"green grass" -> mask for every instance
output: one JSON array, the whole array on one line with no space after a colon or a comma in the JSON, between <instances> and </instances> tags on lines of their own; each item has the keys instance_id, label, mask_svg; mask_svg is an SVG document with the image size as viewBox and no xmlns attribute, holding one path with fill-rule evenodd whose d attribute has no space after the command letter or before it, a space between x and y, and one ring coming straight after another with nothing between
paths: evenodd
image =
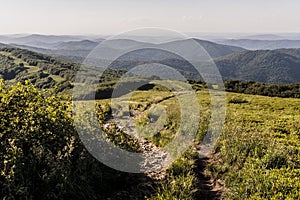
<instances>
[{"instance_id":1,"label":"green grass","mask_svg":"<svg viewBox=\"0 0 300 200\"><path fill-rule=\"evenodd\" d=\"M58 83L66 80L66 79L60 76L56 75L49 75L49 77L51 77L54 81L58 82Z\"/></svg>"},{"instance_id":2,"label":"green grass","mask_svg":"<svg viewBox=\"0 0 300 200\"><path fill-rule=\"evenodd\" d=\"M211 173L220 178L225 179L228 190L226 194L228 199L300 199L299 186L300 180L294 176L300 169L300 134L299 127L300 115L299 111L300 103L300 99L286 99L280 98L228 93L228 102L234 99L242 99L243 103L227 103L227 110L226 123L222 135L215 150L215 154L219 161L210 166Z\"/></svg>"},{"instance_id":3,"label":"green grass","mask_svg":"<svg viewBox=\"0 0 300 200\"><path fill-rule=\"evenodd\" d=\"M39 71L41 69L38 67L34 66L24 65L27 69L28 73L35 73Z\"/></svg>"},{"instance_id":4,"label":"green grass","mask_svg":"<svg viewBox=\"0 0 300 200\"><path fill-rule=\"evenodd\" d=\"M11 53L9 52L0 51L0 54L6 56L7 57L11 55Z\"/></svg>"},{"instance_id":5,"label":"green grass","mask_svg":"<svg viewBox=\"0 0 300 200\"><path fill-rule=\"evenodd\" d=\"M216 178L224 180L226 184L226 192L223 194L226 199L296 199L300 198L299 187L300 181L298 177L300 168L300 114L299 110L300 106L300 99L269 97L243 94L227 93L226 109L226 120L223 132L214 150L214 157L216 161L207 167L207 172ZM169 92L153 91L140 91L134 93L130 101L131 109L136 109L143 113L136 120L136 125L140 127L141 135L146 137L157 145L162 147L169 143L173 138L180 123L180 106L176 97L167 98L170 94ZM180 172L169 176L158 188L156 194L151 197L151 199L193 199L193 191L198 188L193 184L197 181L197 177L192 173L193 165L184 165L185 162L189 163L194 161L194 157L185 155L178 160L169 168L172 171L176 170ZM199 130L195 142L201 142L207 130L211 112L210 107L210 96L206 90L202 90L197 93L201 114ZM160 130L155 130L155 134L147 135L150 125L151 112L155 112L150 109L153 104L157 105L161 108L165 109L167 118L159 123L164 123ZM183 159L186 161L178 165L179 160ZM181 172L183 169L186 173Z\"/></svg>"},{"instance_id":6,"label":"green grass","mask_svg":"<svg viewBox=\"0 0 300 200\"><path fill-rule=\"evenodd\" d=\"M187 152L175 161L169 168L167 172L167 177L162 181L158 185L157 192L147 199L152 200L179 200L183 199L190 200L195 199L195 195L198 190L198 186L199 182L198 178L195 172L196 167L195 162L197 154L191 147Z\"/></svg>"},{"instance_id":7,"label":"green grass","mask_svg":"<svg viewBox=\"0 0 300 200\"><path fill-rule=\"evenodd\" d=\"M120 98L128 103L130 108L130 112L135 113L140 113L139 116L135 120L135 124L140 135L160 147L163 147L170 143L179 129L181 118L181 106L176 96L170 92L164 91L151 90L149 91L136 91ZM197 188L198 178L194 171L196 166L195 163L197 159L197 153L191 147L185 154L176 159L176 161L169 167L166 178L158 183L155 193L147 198L151 199L194 199ZM208 91L200 91L197 95L201 112L202 112L199 129L197 137L199 141L204 135L207 129L208 125L210 110L209 106L210 102ZM109 100L96 101L101 105L109 104ZM123 114L122 107L115 107L116 112ZM156 117L158 118L154 121L152 125L151 120Z\"/></svg>"},{"instance_id":8,"label":"green grass","mask_svg":"<svg viewBox=\"0 0 300 200\"><path fill-rule=\"evenodd\" d=\"M25 67L35 67L33 66L29 66L28 63L24 62L23 60L12 55L11 52L8 52L0 51L0 54L4 55L4 56L13 58L14 59L14 63L18 65L18 64L23 63Z\"/></svg>"}]
</instances>

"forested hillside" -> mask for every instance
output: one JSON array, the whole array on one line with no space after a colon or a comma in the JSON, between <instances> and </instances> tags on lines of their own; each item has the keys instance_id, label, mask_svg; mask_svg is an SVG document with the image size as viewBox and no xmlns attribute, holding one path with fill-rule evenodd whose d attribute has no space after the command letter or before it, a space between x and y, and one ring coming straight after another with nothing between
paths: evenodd
<instances>
[{"instance_id":1,"label":"forested hillside","mask_svg":"<svg viewBox=\"0 0 300 200\"><path fill-rule=\"evenodd\" d=\"M297 54L297 50L291 49L290 50L272 51L268 50L246 51L234 54L220 58L216 59L215 62L220 71L224 80L229 79L249 81L254 81L266 83L293 83L300 82L300 59L291 54Z\"/></svg>"},{"instance_id":2,"label":"forested hillside","mask_svg":"<svg viewBox=\"0 0 300 200\"><path fill-rule=\"evenodd\" d=\"M73 63L65 61L52 57L42 54L22 49L14 48L6 45L2 45L0 49L0 77L4 79L7 83L11 84L15 84L18 82L24 83L27 79L28 80L39 88L44 89L52 88L56 87L58 92L70 92L70 89L72 89L75 79L76 74L81 65L77 63ZM125 72L121 71L111 70L107 69L102 77L100 74L104 72L103 68L97 67L92 69L97 70L90 73L98 73L100 77L99 76L99 81L111 81L121 76Z\"/></svg>"}]
</instances>

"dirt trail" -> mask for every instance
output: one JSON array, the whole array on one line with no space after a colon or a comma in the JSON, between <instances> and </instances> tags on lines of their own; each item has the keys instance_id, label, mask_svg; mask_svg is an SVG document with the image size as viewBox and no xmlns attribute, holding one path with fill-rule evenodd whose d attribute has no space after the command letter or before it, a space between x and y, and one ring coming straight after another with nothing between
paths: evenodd
<instances>
[{"instance_id":1,"label":"dirt trail","mask_svg":"<svg viewBox=\"0 0 300 200\"><path fill-rule=\"evenodd\" d=\"M168 152L162 151L155 144L150 141L145 139L138 136L138 134L135 129L134 120L138 115L134 115L136 116L125 116L117 119L117 124L122 124L122 126L118 128L127 134L132 136L137 139L139 145L142 149L145 156L145 162L140 164L142 169L147 170L149 170L149 172L145 173L148 177L156 181L163 180L165 177L167 168L165 167L162 168L161 165L162 164L169 161ZM113 119L109 119L104 125L105 128L109 128L113 122Z\"/></svg>"},{"instance_id":2,"label":"dirt trail","mask_svg":"<svg viewBox=\"0 0 300 200\"><path fill-rule=\"evenodd\" d=\"M199 157L196 161L196 168L195 172L198 176L199 182L198 192L196 194L196 199L211 200L219 200L223 199L221 195L224 189L223 183L219 180L215 180L209 175L205 174L205 170L208 164L214 160L210 157L202 158ZM135 127L134 120L139 116L145 113L150 106L148 106L146 110L139 113L135 111L134 116L124 116L117 119L117 124L123 124L119 128L126 133L136 138L137 139L145 154L149 154L151 158L148 162L155 166L155 163L160 164L162 160L167 159L167 152L161 152L159 147L158 147L151 142L145 139L139 137L134 127ZM166 168L162 168L158 164L158 170L152 172L144 174L155 182L165 179L166 174ZM113 117L106 122L104 126L110 126L110 123L112 123ZM155 104L160 103L165 100L172 98L174 96L170 96L165 99L155 102ZM200 152L199 145L195 145L196 152ZM145 167L147 166L147 163L140 164Z\"/></svg>"},{"instance_id":3,"label":"dirt trail","mask_svg":"<svg viewBox=\"0 0 300 200\"><path fill-rule=\"evenodd\" d=\"M196 161L197 168L196 169L196 173L198 177L199 181L199 184L198 191L196 194L196 199L203 200L218 200L225 199L222 197L222 193L224 189L224 185L220 180L216 180L214 179L209 175L205 173L205 170L208 164L212 162L214 160L210 157L202 158L198 157L200 158Z\"/></svg>"}]
</instances>

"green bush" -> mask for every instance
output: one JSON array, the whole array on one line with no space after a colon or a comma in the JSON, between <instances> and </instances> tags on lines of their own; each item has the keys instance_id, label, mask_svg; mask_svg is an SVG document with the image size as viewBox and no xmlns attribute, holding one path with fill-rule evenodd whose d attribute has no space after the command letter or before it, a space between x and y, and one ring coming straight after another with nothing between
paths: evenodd
<instances>
[{"instance_id":1,"label":"green bush","mask_svg":"<svg viewBox=\"0 0 300 200\"><path fill-rule=\"evenodd\" d=\"M0 138L1 142L0 159L2 198L31 198L37 196L44 196L47 198L53 198L62 196L70 183L69 180L72 170L73 159L80 156L82 152L82 148L75 134L68 104L68 100L62 96L57 96L47 93L41 93L32 85L27 82L26 85L18 84L10 88L5 86L3 80L0 81L0 98L1 102L0 111Z\"/></svg>"},{"instance_id":2,"label":"green bush","mask_svg":"<svg viewBox=\"0 0 300 200\"><path fill-rule=\"evenodd\" d=\"M240 97L235 97L231 99L230 98L229 103L238 104L248 103L248 101L247 100Z\"/></svg>"},{"instance_id":3,"label":"green bush","mask_svg":"<svg viewBox=\"0 0 300 200\"><path fill-rule=\"evenodd\" d=\"M0 199L103 199L104 197L113 193L118 189L130 186L133 182L130 176L126 173L119 172L103 165L91 156L85 149L76 133L73 123L71 102L69 97L56 95L54 91L40 91L27 81L25 85L19 84L9 87L5 85L3 80L0 80L0 140L1 144L0 149Z\"/></svg>"}]
</instances>

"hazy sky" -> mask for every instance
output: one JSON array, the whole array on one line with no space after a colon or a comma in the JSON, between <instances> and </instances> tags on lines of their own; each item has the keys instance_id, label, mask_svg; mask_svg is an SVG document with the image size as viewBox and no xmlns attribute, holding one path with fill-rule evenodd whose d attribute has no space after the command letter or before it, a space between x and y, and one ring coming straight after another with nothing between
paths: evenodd
<instances>
[{"instance_id":1,"label":"hazy sky","mask_svg":"<svg viewBox=\"0 0 300 200\"><path fill-rule=\"evenodd\" d=\"M146 27L158 27L176 30L182 32L247 32L256 33L279 32L300 32L300 1L296 0L252 0L250 1L242 0L155 0L48 0L0 0L1 5L0 10L0 34L23 33L62 34L113 34L137 28Z\"/></svg>"}]
</instances>

